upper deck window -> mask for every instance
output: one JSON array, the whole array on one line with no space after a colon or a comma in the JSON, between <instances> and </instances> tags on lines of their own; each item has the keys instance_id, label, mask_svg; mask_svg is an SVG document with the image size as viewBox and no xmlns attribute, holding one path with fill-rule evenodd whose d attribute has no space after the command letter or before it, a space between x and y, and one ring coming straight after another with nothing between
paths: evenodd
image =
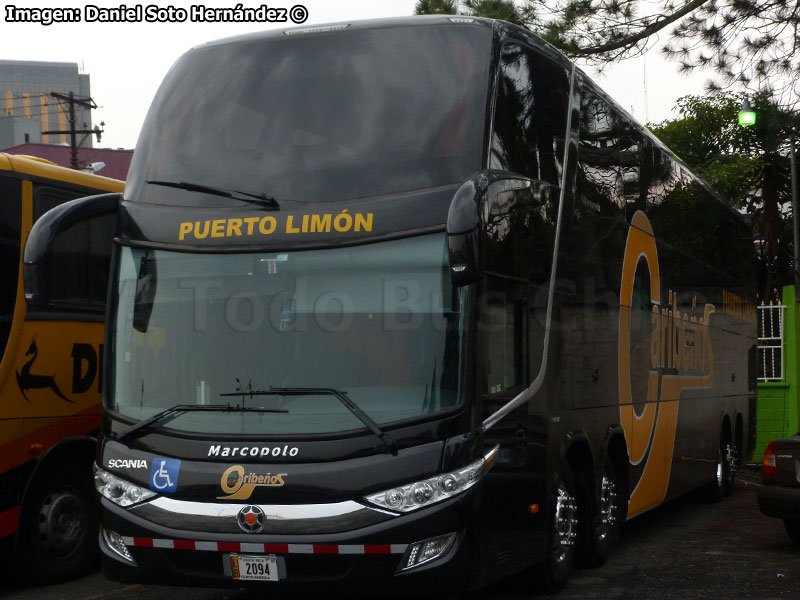
<instances>
[{"instance_id":1,"label":"upper deck window","mask_svg":"<svg viewBox=\"0 0 800 600\"><path fill-rule=\"evenodd\" d=\"M187 205L228 206L231 199L146 184L148 180L185 182L275 197L279 203L331 201L373 196L460 182L480 167L491 42L490 27L450 24L354 30L293 37L270 38L212 45L188 52L171 71L155 99L143 129L128 180L128 200Z\"/></svg>"},{"instance_id":2,"label":"upper deck window","mask_svg":"<svg viewBox=\"0 0 800 600\"><path fill-rule=\"evenodd\" d=\"M564 142L569 102L569 79L566 67L530 48L518 43L506 43L501 49L500 64L489 167L515 172L528 177L560 186Z\"/></svg>"}]
</instances>

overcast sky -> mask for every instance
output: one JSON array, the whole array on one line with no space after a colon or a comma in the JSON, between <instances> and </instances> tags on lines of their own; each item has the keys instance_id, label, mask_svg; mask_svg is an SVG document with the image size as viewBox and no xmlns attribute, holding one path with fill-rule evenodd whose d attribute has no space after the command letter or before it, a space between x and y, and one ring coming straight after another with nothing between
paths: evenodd
<instances>
[{"instance_id":1,"label":"overcast sky","mask_svg":"<svg viewBox=\"0 0 800 600\"><path fill-rule=\"evenodd\" d=\"M13 23L6 20L9 5L27 8L64 7L78 8L83 16L86 3L60 2L37 2L19 0L1 5L4 12L0 17L0 37L3 41L2 59L78 62L82 71L91 75L92 98L101 107L94 112L93 123L105 122L105 133L100 146L133 149L148 107L167 70L183 52L202 42L274 27L286 27L294 24L267 25L256 23L150 23L142 22L120 23L63 23L46 26L36 23ZM586 69L606 91L641 121L657 122L673 116L671 110L676 99L685 94L702 92L702 76L691 80L678 75L674 67L661 61L653 51L644 59L632 60L609 69L600 77L590 69ZM415 0L373 0L368 2L351 0L301 0L309 13L305 25L369 18L412 15ZM143 6L188 8L203 1L157 0L146 2ZM264 3L271 7L290 9L298 0L276 0ZM236 7L237 1L223 2L206 0L205 7ZM95 7L119 7L123 2L95 1ZM244 7L257 7L263 3L258 0L241 0ZM643 91L646 65L647 92ZM136 2L129 0L125 5L132 8Z\"/></svg>"}]
</instances>

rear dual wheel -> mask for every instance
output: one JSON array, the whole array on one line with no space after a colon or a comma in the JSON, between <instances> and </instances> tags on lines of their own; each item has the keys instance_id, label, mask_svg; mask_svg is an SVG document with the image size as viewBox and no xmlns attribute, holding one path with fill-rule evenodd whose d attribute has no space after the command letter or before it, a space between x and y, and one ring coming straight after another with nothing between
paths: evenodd
<instances>
[{"instance_id":1,"label":"rear dual wheel","mask_svg":"<svg viewBox=\"0 0 800 600\"><path fill-rule=\"evenodd\" d=\"M723 434L721 437L717 455L714 478L707 488L707 496L710 502L719 502L723 498L730 495L733 491L737 466L736 446Z\"/></svg>"},{"instance_id":2,"label":"rear dual wheel","mask_svg":"<svg viewBox=\"0 0 800 600\"><path fill-rule=\"evenodd\" d=\"M580 554L581 562L584 566L595 567L602 565L611 553L619 538L622 524L625 517L626 505L620 483L620 479L611 459L607 454L604 461L596 482L597 487L593 513L591 507L587 502L582 513L580 539Z\"/></svg>"}]
</instances>

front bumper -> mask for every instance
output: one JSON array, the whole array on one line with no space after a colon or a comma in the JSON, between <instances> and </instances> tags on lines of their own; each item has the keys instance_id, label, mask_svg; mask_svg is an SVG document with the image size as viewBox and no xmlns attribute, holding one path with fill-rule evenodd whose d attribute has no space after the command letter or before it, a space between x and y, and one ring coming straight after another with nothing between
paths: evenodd
<instances>
[{"instance_id":1,"label":"front bumper","mask_svg":"<svg viewBox=\"0 0 800 600\"><path fill-rule=\"evenodd\" d=\"M475 550L471 542L473 493L468 493L415 512L390 517L386 520L348 531L319 534L248 534L214 533L167 527L144 519L103 499L104 529L120 535L133 562L124 559L110 547L101 533L104 571L109 578L116 581L179 585L269 589L299 589L320 584L338 586L349 592L382 590L381 594L413 591L459 593L478 577L470 568L481 561L472 560ZM230 574L229 557L233 553L249 555L278 555L285 577L277 582L261 582L234 580ZM457 531L456 541L447 553L439 558L405 571L399 570L409 544Z\"/></svg>"},{"instance_id":2,"label":"front bumper","mask_svg":"<svg viewBox=\"0 0 800 600\"><path fill-rule=\"evenodd\" d=\"M800 519L800 488L793 488L776 485L767 484L759 487L757 493L759 505L762 513L768 516L785 519Z\"/></svg>"}]
</instances>

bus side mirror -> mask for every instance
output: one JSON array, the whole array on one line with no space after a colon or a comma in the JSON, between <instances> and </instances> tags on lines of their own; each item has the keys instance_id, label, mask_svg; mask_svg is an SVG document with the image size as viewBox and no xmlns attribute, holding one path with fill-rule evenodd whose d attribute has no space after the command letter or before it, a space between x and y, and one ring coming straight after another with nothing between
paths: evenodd
<instances>
[{"instance_id":1,"label":"bus side mirror","mask_svg":"<svg viewBox=\"0 0 800 600\"><path fill-rule=\"evenodd\" d=\"M489 216L497 212L505 212L544 202L549 198L550 185L531 180L509 172L496 170L482 170L466 180L456 192L450 204L447 222L447 240L451 282L456 287L468 285L477 281L481 270L481 256L482 242ZM510 202L509 193L515 200Z\"/></svg>"},{"instance_id":2,"label":"bus side mirror","mask_svg":"<svg viewBox=\"0 0 800 600\"><path fill-rule=\"evenodd\" d=\"M46 309L50 303L47 286L47 265L53 243L58 235L69 228L85 220L106 215L116 215L123 194L109 193L73 200L55 207L43 215L33 226L27 238L23 254L23 278L25 298L29 309ZM63 277L69 277L69 273L64 273Z\"/></svg>"},{"instance_id":3,"label":"bus side mirror","mask_svg":"<svg viewBox=\"0 0 800 600\"><path fill-rule=\"evenodd\" d=\"M468 180L457 190L450 205L447 222L447 239L451 281L454 286L464 286L477 281L479 265L479 248L478 231L480 223L478 212L480 200L481 187L477 177Z\"/></svg>"}]
</instances>

